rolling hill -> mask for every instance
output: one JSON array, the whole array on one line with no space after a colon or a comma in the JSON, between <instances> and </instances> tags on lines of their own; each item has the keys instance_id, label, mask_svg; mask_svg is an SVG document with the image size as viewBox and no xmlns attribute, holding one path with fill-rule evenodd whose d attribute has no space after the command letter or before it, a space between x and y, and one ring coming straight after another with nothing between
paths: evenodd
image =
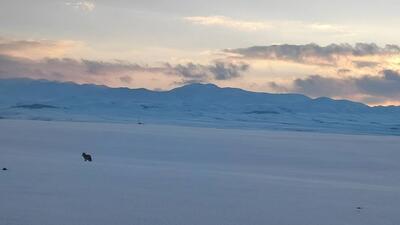
<instances>
[{"instance_id":1,"label":"rolling hill","mask_svg":"<svg viewBox=\"0 0 400 225\"><path fill-rule=\"evenodd\" d=\"M143 89L113 88L89 84L64 83L44 80L18 79L0 79L0 118L13 119L80 121L131 122L157 123L198 126L246 128L344 133L366 133L400 135L400 107L371 107L364 104L345 100L336 100L324 97L314 99L298 94L276 94L252 92L234 88L221 88L212 84L192 84L167 91L154 91Z\"/></svg>"}]
</instances>

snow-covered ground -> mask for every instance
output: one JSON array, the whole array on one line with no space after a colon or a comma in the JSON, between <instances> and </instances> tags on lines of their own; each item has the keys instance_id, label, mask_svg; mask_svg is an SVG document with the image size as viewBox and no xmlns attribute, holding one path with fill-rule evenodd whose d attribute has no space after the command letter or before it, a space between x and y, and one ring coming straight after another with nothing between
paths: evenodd
<instances>
[{"instance_id":1,"label":"snow-covered ground","mask_svg":"<svg viewBox=\"0 0 400 225\"><path fill-rule=\"evenodd\" d=\"M382 136L366 136L249 130L221 129L151 125L63 122L0 120L0 167L7 167L8 171L0 171L0 225L207 225L400 225L400 137ZM91 152L95 161L89 163L82 162L81 152Z\"/></svg>"}]
</instances>

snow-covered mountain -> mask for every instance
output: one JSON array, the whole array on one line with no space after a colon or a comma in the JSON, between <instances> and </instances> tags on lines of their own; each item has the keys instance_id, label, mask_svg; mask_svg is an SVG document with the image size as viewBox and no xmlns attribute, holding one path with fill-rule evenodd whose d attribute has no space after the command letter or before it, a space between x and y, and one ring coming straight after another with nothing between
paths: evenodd
<instances>
[{"instance_id":1,"label":"snow-covered mountain","mask_svg":"<svg viewBox=\"0 0 400 225\"><path fill-rule=\"evenodd\" d=\"M298 94L272 94L251 92L235 88L221 88L211 84L192 84L164 92L152 91L144 89L110 88L105 86L91 85L82 85L42 80L20 79L1 79L0 84L0 118L50 120L133 122L142 122L195 125L203 126L270 129L351 133L400 134L400 107L370 107L360 103L344 100L334 100L326 97L314 99Z\"/></svg>"}]
</instances>

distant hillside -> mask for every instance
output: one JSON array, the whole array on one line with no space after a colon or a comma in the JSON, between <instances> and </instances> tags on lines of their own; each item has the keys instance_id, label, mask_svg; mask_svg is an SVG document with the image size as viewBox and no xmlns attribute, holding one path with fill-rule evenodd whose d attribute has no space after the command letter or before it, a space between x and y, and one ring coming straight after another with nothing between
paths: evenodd
<instances>
[{"instance_id":1,"label":"distant hillside","mask_svg":"<svg viewBox=\"0 0 400 225\"><path fill-rule=\"evenodd\" d=\"M80 85L73 83L65 83L42 80L20 79L0 79L0 118L52 120L131 122L142 122L195 125L203 126L268 129L354 133L400 134L400 107L370 107L361 103L344 100L334 100L326 97L314 99L298 94L275 94L251 92L235 88L221 88L211 84L191 84L168 91L160 92L143 89L113 88L95 85Z\"/></svg>"}]
</instances>

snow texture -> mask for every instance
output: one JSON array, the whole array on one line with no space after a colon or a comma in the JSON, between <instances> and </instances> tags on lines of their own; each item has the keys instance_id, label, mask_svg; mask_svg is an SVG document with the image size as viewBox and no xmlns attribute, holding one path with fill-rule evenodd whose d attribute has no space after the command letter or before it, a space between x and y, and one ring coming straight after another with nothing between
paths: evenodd
<instances>
[{"instance_id":1,"label":"snow texture","mask_svg":"<svg viewBox=\"0 0 400 225\"><path fill-rule=\"evenodd\" d=\"M208 225L400 225L400 138L393 136L351 135L228 129L220 129L163 125L67 122L23 121L2 119L0 123L0 168L7 167L8 171L0 171L0 225ZM94 162L84 162L81 156L82 151L93 155Z\"/></svg>"}]
</instances>

